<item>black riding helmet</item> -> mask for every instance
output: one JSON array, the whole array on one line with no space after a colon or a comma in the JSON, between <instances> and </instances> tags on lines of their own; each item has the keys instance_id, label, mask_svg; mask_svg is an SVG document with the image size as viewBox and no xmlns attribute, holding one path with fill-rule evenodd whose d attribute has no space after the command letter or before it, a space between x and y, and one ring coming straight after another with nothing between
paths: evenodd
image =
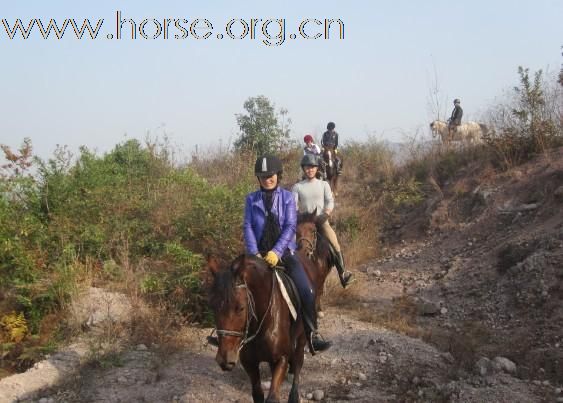
<instances>
[{"instance_id":1,"label":"black riding helmet","mask_svg":"<svg viewBox=\"0 0 563 403\"><path fill-rule=\"evenodd\" d=\"M301 161L301 165L302 169L304 166L319 166L319 161L317 156L311 154L308 154L304 155Z\"/></svg>"},{"instance_id":2,"label":"black riding helmet","mask_svg":"<svg viewBox=\"0 0 563 403\"><path fill-rule=\"evenodd\" d=\"M327 130L334 130L335 128L335 123L333 122L329 122L327 125Z\"/></svg>"},{"instance_id":3,"label":"black riding helmet","mask_svg":"<svg viewBox=\"0 0 563 403\"><path fill-rule=\"evenodd\" d=\"M267 177L271 176L275 174L281 175L283 171L283 167L281 161L277 157L268 155L266 156L261 156L256 160L254 172L257 177Z\"/></svg>"}]
</instances>

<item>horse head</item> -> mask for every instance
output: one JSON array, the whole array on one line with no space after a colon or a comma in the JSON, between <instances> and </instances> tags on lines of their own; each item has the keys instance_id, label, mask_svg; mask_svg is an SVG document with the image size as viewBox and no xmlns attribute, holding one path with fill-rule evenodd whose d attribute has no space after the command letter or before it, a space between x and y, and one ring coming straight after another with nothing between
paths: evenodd
<instances>
[{"instance_id":1,"label":"horse head","mask_svg":"<svg viewBox=\"0 0 563 403\"><path fill-rule=\"evenodd\" d=\"M441 138L442 142L447 143L450 139L450 130L447 122L446 122L439 120L434 120L434 121L430 123L430 127L433 139L439 136Z\"/></svg>"},{"instance_id":2,"label":"horse head","mask_svg":"<svg viewBox=\"0 0 563 403\"><path fill-rule=\"evenodd\" d=\"M311 213L304 213L299 215L298 219L298 223L296 231L296 235L298 248L304 250L310 259L316 251L318 235L317 234L318 231L317 226L321 225L328 218L325 214L317 216L317 208Z\"/></svg>"},{"instance_id":3,"label":"horse head","mask_svg":"<svg viewBox=\"0 0 563 403\"><path fill-rule=\"evenodd\" d=\"M319 239L319 229L329 217L325 214L317 215L317 207L312 213L303 213L298 216L298 224L296 229L296 233L298 249L305 251L308 257L312 258L314 254L318 253Z\"/></svg>"},{"instance_id":4,"label":"horse head","mask_svg":"<svg viewBox=\"0 0 563 403\"><path fill-rule=\"evenodd\" d=\"M229 265L222 265L214 258L208 258L208 269L213 280L209 293L209 301L215 315L216 331L218 338L218 349L215 360L224 371L232 371L239 359L251 382L253 400L263 402L264 398L259 367L261 362L268 362L272 371L272 379L267 401L280 401L281 384L288 370L288 366L292 365L294 376L289 401L299 401L299 375L303 362L304 347L306 343L302 322L298 322L300 326L293 328L291 315L284 302L280 289L276 284L276 275L264 260L253 255L240 255Z\"/></svg>"},{"instance_id":5,"label":"horse head","mask_svg":"<svg viewBox=\"0 0 563 403\"><path fill-rule=\"evenodd\" d=\"M216 326L219 344L215 360L224 371L229 371L233 369L238 361L240 351L248 338L249 326L254 314L253 298L247 284L247 279L250 274L248 269L247 258L244 254L233 261L229 267L223 267L216 258L210 256L207 263L208 269L214 279L209 293L210 299L210 305L215 315Z\"/></svg>"}]
</instances>

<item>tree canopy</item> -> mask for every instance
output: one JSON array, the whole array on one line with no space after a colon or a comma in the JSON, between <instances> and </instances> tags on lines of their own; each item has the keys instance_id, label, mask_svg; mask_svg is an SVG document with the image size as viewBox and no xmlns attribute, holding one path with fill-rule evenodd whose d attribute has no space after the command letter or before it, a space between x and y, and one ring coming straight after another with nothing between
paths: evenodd
<instances>
[{"instance_id":1,"label":"tree canopy","mask_svg":"<svg viewBox=\"0 0 563 403\"><path fill-rule=\"evenodd\" d=\"M278 152L288 144L289 138L291 120L287 116L287 110L283 108L276 112L275 105L271 103L269 99L262 95L254 97L249 97L244 104L245 114L236 114L237 123L240 130L240 134L234 144L236 150L241 151L250 151L260 155L269 154Z\"/></svg>"}]
</instances>

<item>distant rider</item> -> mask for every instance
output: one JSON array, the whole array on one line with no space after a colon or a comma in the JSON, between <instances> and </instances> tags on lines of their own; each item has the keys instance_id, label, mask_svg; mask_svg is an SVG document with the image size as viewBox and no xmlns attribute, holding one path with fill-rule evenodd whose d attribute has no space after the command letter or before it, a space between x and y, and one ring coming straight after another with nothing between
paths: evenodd
<instances>
[{"instance_id":1,"label":"distant rider","mask_svg":"<svg viewBox=\"0 0 563 403\"><path fill-rule=\"evenodd\" d=\"M330 121L327 125L327 131L325 131L322 137L321 144L323 149L329 147L334 148L336 167L337 165L337 174L341 176L342 170L342 162L338 154L338 140L339 136L335 130L335 123Z\"/></svg>"},{"instance_id":2,"label":"distant rider","mask_svg":"<svg viewBox=\"0 0 563 403\"><path fill-rule=\"evenodd\" d=\"M458 127L461 125L461 121L463 114L463 110L460 105L460 99L454 99L454 108L451 115L450 119L448 121L448 131L450 139L451 140Z\"/></svg>"}]
</instances>

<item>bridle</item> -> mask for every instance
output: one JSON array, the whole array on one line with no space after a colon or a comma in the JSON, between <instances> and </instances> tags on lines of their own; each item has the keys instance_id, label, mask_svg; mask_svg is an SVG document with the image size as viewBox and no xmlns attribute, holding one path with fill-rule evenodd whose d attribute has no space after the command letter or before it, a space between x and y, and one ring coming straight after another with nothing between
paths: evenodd
<instances>
[{"instance_id":1,"label":"bridle","mask_svg":"<svg viewBox=\"0 0 563 403\"><path fill-rule=\"evenodd\" d=\"M243 288L246 290L247 298L247 318L245 324L245 328L244 332L240 331L221 329L214 329L211 334L215 333L219 336L229 336L241 338L241 341L238 348L239 353L244 346L254 340L260 332L266 318L271 308L273 299L276 275L272 274L272 289L267 309L259 323L259 325L255 333L249 336L250 325L253 319L258 321L255 308L255 301L252 293L245 282L236 285L235 288Z\"/></svg>"},{"instance_id":2,"label":"bridle","mask_svg":"<svg viewBox=\"0 0 563 403\"><path fill-rule=\"evenodd\" d=\"M306 254L311 260L316 250L318 236L317 238L317 232L316 227L313 233L313 238L312 240L304 237L302 237L297 240L297 243L300 247L302 244L302 242L306 242L308 246L304 247Z\"/></svg>"}]
</instances>

